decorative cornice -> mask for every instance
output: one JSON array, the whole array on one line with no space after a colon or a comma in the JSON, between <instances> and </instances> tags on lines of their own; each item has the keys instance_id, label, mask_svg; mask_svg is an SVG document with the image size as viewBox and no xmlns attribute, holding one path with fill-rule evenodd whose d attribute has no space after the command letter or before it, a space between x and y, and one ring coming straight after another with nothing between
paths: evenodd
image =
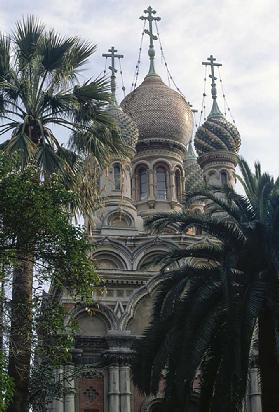
<instances>
[{"instance_id":1,"label":"decorative cornice","mask_svg":"<svg viewBox=\"0 0 279 412\"><path fill-rule=\"evenodd\" d=\"M238 161L238 156L234 153L226 151L221 151L217 150L219 151L210 152L199 156L197 160L198 160L198 162L201 167L202 168L209 163L218 162L216 163L225 162L231 163L235 166L237 165Z\"/></svg>"},{"instance_id":2,"label":"decorative cornice","mask_svg":"<svg viewBox=\"0 0 279 412\"><path fill-rule=\"evenodd\" d=\"M165 149L165 148L169 149L173 152L175 152L182 156L184 155L186 148L185 144L172 140L174 139L162 138L151 138L147 139L142 139L137 142L136 146L136 150L137 154L143 151L147 151L151 149L156 150Z\"/></svg>"}]
</instances>

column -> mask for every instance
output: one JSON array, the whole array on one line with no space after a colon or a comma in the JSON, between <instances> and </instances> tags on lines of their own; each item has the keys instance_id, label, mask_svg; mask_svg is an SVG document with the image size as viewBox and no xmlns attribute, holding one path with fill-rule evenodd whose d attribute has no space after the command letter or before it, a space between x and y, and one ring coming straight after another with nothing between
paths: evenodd
<instances>
[{"instance_id":1,"label":"column","mask_svg":"<svg viewBox=\"0 0 279 412\"><path fill-rule=\"evenodd\" d=\"M64 387L64 373L63 368L60 368L56 370L55 375L55 379L57 383L61 386L61 391L62 393L60 398L54 400L54 412L64 412L64 397L63 393Z\"/></svg>"},{"instance_id":2,"label":"column","mask_svg":"<svg viewBox=\"0 0 279 412\"><path fill-rule=\"evenodd\" d=\"M176 200L175 185L175 171L173 170L171 170L169 176L169 184L168 199L170 202L174 202Z\"/></svg>"},{"instance_id":3,"label":"column","mask_svg":"<svg viewBox=\"0 0 279 412\"><path fill-rule=\"evenodd\" d=\"M121 412L130 412L131 410L131 397L130 376L130 367L128 366L121 366L120 369L120 400Z\"/></svg>"},{"instance_id":4,"label":"column","mask_svg":"<svg viewBox=\"0 0 279 412\"><path fill-rule=\"evenodd\" d=\"M131 181L131 198L133 201L137 201L138 199L138 192L137 194L138 186L138 177L137 175L133 175Z\"/></svg>"},{"instance_id":5,"label":"column","mask_svg":"<svg viewBox=\"0 0 279 412\"><path fill-rule=\"evenodd\" d=\"M75 412L75 393L74 372L74 366L72 365L68 365L66 366L65 375L65 402L64 411L67 412Z\"/></svg>"},{"instance_id":6,"label":"column","mask_svg":"<svg viewBox=\"0 0 279 412\"><path fill-rule=\"evenodd\" d=\"M249 390L248 395L249 409L247 409L251 412L262 412L261 399L261 392L259 378L259 372L257 367L252 366L249 371Z\"/></svg>"},{"instance_id":7,"label":"column","mask_svg":"<svg viewBox=\"0 0 279 412\"><path fill-rule=\"evenodd\" d=\"M47 412L56 412L55 407L55 401L50 401L49 403L48 401L47 408Z\"/></svg>"},{"instance_id":8,"label":"column","mask_svg":"<svg viewBox=\"0 0 279 412\"><path fill-rule=\"evenodd\" d=\"M108 386L109 384L108 391L108 412L120 412L120 392L119 371L119 366L117 365L112 365L108 367Z\"/></svg>"},{"instance_id":9,"label":"column","mask_svg":"<svg viewBox=\"0 0 279 412\"><path fill-rule=\"evenodd\" d=\"M147 170L148 176L148 200L154 200L155 198L154 181L154 173L153 169L149 169Z\"/></svg>"}]
</instances>

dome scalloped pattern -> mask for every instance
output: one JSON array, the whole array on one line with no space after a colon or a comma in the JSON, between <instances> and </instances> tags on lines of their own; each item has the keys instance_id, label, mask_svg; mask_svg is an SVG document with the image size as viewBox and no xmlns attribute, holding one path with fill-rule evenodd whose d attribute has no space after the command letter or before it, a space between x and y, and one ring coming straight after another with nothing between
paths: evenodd
<instances>
[{"instance_id":1,"label":"dome scalloped pattern","mask_svg":"<svg viewBox=\"0 0 279 412\"><path fill-rule=\"evenodd\" d=\"M203 187L204 185L203 175L202 170L199 164L198 164L196 156L193 150L192 143L191 141L188 146L187 150L185 154L184 166L185 174L185 185L186 193L191 192L198 189Z\"/></svg>"},{"instance_id":2,"label":"dome scalloped pattern","mask_svg":"<svg viewBox=\"0 0 279 412\"><path fill-rule=\"evenodd\" d=\"M193 124L193 118L191 108L182 96L177 92L166 86L158 75L145 76L143 83L132 92L125 97L121 104L124 111L134 120L138 127L139 131L139 141L147 140L151 141L154 139L173 141L187 145L192 136Z\"/></svg>"},{"instance_id":3,"label":"dome scalloped pattern","mask_svg":"<svg viewBox=\"0 0 279 412\"><path fill-rule=\"evenodd\" d=\"M203 187L204 186L204 182L201 168L197 162L197 161L193 163L192 164L185 167L185 172L186 178L185 183L186 193L191 192Z\"/></svg>"},{"instance_id":4,"label":"dome scalloped pattern","mask_svg":"<svg viewBox=\"0 0 279 412\"><path fill-rule=\"evenodd\" d=\"M136 123L119 107L115 105L110 105L107 110L108 113L112 116L116 123L117 127L119 127L121 133L121 137L125 144L134 150L139 137L139 132Z\"/></svg>"},{"instance_id":5,"label":"dome scalloped pattern","mask_svg":"<svg viewBox=\"0 0 279 412\"><path fill-rule=\"evenodd\" d=\"M236 154L239 151L241 142L240 135L236 127L225 119L223 116L209 116L203 125L198 128L196 133L194 142L196 150L199 156L210 152L221 151L227 151L232 152Z\"/></svg>"}]
</instances>

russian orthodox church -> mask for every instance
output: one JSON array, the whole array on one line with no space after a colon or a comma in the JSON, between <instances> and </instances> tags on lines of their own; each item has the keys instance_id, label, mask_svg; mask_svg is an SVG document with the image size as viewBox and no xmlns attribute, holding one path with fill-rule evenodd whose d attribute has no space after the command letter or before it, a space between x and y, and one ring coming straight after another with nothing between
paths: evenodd
<instances>
[{"instance_id":1,"label":"russian orthodox church","mask_svg":"<svg viewBox=\"0 0 279 412\"><path fill-rule=\"evenodd\" d=\"M144 398L132 384L130 370L134 342L149 324L152 310L152 300L161 279L156 258L166 253L173 247L185 248L192 243L202 241L205 235L198 228L185 234L177 233L175 229L166 231L159 236L148 233L144 225L145 219L159 212L180 211L183 194L205 182L216 187L226 184L235 185L235 171L240 143L240 136L235 126L227 120L218 107L214 69L219 65L212 56L203 63L211 68L212 109L205 122L198 129L194 137L195 153L192 142L193 134L193 113L190 105L180 93L167 86L155 71L154 64L155 51L153 42L156 38L152 31L152 24L160 18L154 16L156 12L149 7L142 18L150 24L146 32L150 37L149 54L150 68L142 83L123 99L119 107L115 99L116 82L114 58L121 57L113 47L103 56L111 58L111 87L113 102L108 108L121 132L122 139L129 150L125 160L116 154L108 168L101 173L100 186L103 200L94 217L96 224L90 228L90 236L95 247L94 258L99 272L105 283L105 289L100 293L96 293L93 299L93 315L83 306L76 307L70 296L63 294L62 301L79 323L79 331L76 337L75 352L79 354L79 362L93 367L96 372L86 374L81 378L65 382L69 389L63 399L53 400L48 409L53 412L159 412L164 389L164 379L156 397ZM251 412L261 412L257 369L251 367L247 408ZM192 206L199 213L203 213L204 204L198 203ZM195 393L199 382L193 383L193 412L195 409ZM63 372L58 370L57 376Z\"/></svg>"}]
</instances>

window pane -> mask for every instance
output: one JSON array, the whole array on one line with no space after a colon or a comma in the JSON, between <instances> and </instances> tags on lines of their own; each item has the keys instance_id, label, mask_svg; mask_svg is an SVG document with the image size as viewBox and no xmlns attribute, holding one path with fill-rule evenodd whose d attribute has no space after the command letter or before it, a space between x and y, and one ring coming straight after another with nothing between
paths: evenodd
<instances>
[{"instance_id":1,"label":"window pane","mask_svg":"<svg viewBox=\"0 0 279 412\"><path fill-rule=\"evenodd\" d=\"M166 170L162 167L158 167L156 170L156 195L157 199L165 200L167 197L167 187L166 174Z\"/></svg>"},{"instance_id":2,"label":"window pane","mask_svg":"<svg viewBox=\"0 0 279 412\"><path fill-rule=\"evenodd\" d=\"M139 196L140 200L143 200L147 199L147 173L146 169L142 168L139 171Z\"/></svg>"},{"instance_id":3,"label":"window pane","mask_svg":"<svg viewBox=\"0 0 279 412\"><path fill-rule=\"evenodd\" d=\"M114 172L114 189L116 190L120 190L121 184L120 185L121 181L120 176L121 168L120 164L115 164L113 170L114 170L113 174Z\"/></svg>"},{"instance_id":4,"label":"window pane","mask_svg":"<svg viewBox=\"0 0 279 412\"><path fill-rule=\"evenodd\" d=\"M221 171L221 181L222 185L227 185L228 181L227 172L225 171Z\"/></svg>"}]
</instances>

